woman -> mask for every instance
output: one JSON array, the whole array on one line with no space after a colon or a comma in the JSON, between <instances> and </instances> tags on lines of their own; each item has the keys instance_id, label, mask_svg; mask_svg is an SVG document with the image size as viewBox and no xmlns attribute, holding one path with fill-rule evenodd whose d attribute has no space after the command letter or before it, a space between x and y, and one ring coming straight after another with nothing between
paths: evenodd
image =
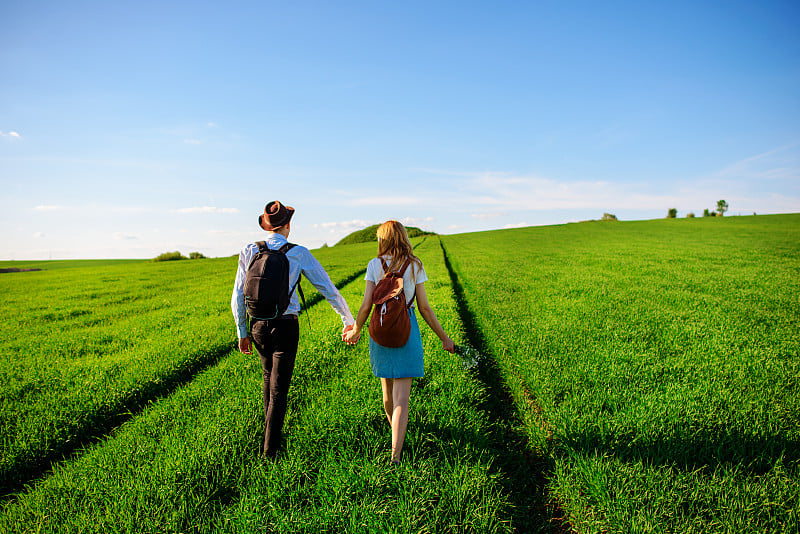
<instances>
[{"instance_id":1,"label":"woman","mask_svg":"<svg viewBox=\"0 0 800 534\"><path fill-rule=\"evenodd\" d=\"M422 262L414 254L405 227L398 222L391 220L382 224L377 230L378 246L378 256L369 262L366 273L366 287L363 301L359 309L354 327L342 336L348 344L356 344L360 338L362 329L369 316L373 302L373 292L384 274L381 258L387 263L389 272L400 271L407 260L411 260L403 275L403 286L407 305L415 298L421 315L425 321L441 340L443 349L454 353L454 343L445 332L428 302L424 285L427 278ZM419 328L412 305L408 310L411 326L411 333L408 341L404 346L397 348L383 347L371 339L369 344L370 362L373 374L381 380L385 413L392 429L392 449L391 460L393 464L399 464L407 427L410 390L413 377L422 377L424 373L424 356Z\"/></svg>"}]
</instances>

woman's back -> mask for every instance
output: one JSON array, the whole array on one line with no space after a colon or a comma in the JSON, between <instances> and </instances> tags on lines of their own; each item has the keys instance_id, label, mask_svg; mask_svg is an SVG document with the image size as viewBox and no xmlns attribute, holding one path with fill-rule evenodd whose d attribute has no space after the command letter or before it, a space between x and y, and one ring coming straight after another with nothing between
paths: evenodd
<instances>
[{"instance_id":1,"label":"woman's back","mask_svg":"<svg viewBox=\"0 0 800 534\"><path fill-rule=\"evenodd\" d=\"M428 279L421 261L417 262L411 261L403 276L403 285L406 299L406 303L410 303L415 294L415 288L416 284L426 282ZM368 264L365 279L376 284L384 277L384 271L381 262L381 257L385 261L387 265L391 266L391 255L384 255L384 256L373 258Z\"/></svg>"}]
</instances>

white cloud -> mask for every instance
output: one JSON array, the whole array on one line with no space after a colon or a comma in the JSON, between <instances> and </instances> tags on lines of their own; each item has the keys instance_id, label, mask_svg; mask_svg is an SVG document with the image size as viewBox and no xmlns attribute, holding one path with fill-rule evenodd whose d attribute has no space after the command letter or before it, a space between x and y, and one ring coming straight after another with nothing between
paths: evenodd
<instances>
[{"instance_id":1,"label":"white cloud","mask_svg":"<svg viewBox=\"0 0 800 534\"><path fill-rule=\"evenodd\" d=\"M174 212L182 214L202 214L208 213L231 214L238 214L239 210L236 208L222 208L207 206L197 207L184 208L173 210Z\"/></svg>"},{"instance_id":2,"label":"white cloud","mask_svg":"<svg viewBox=\"0 0 800 534\"><path fill-rule=\"evenodd\" d=\"M362 220L351 220L349 221L330 222L318 223L311 226L315 228L327 229L332 231L341 230L359 229L367 227L373 224L368 221Z\"/></svg>"},{"instance_id":3,"label":"white cloud","mask_svg":"<svg viewBox=\"0 0 800 534\"><path fill-rule=\"evenodd\" d=\"M712 174L711 178L736 179L757 182L764 180L772 181L781 180L792 181L796 183L800 180L800 154L798 150L800 142L790 143L760 154L735 162Z\"/></svg>"},{"instance_id":4,"label":"white cloud","mask_svg":"<svg viewBox=\"0 0 800 534\"><path fill-rule=\"evenodd\" d=\"M471 214L471 217L481 220L485 220L487 219L505 216L509 213L504 211L498 211L500 212L483 213L479 213Z\"/></svg>"},{"instance_id":5,"label":"white cloud","mask_svg":"<svg viewBox=\"0 0 800 534\"><path fill-rule=\"evenodd\" d=\"M702 199L695 187L681 191L676 185L669 189L656 189L650 182L618 183L611 180L559 180L532 174L522 175L505 172L471 172L436 169L415 169L419 172L438 175L442 179L424 179L414 185L414 195L399 196L380 194L373 196L355 197L346 201L349 205L361 209L371 207L408 209L437 214L437 220L443 220L444 213L455 212L486 224L519 212L568 210L572 211L581 210L601 213L612 210L663 211L672 206L694 206L693 202Z\"/></svg>"},{"instance_id":6,"label":"white cloud","mask_svg":"<svg viewBox=\"0 0 800 534\"><path fill-rule=\"evenodd\" d=\"M20 139L21 137L19 133L15 131L11 131L7 133L0 131L0 137L8 137L13 138Z\"/></svg>"},{"instance_id":7,"label":"white cloud","mask_svg":"<svg viewBox=\"0 0 800 534\"><path fill-rule=\"evenodd\" d=\"M46 236L46 234L42 232L37 232L32 236L37 239L45 238Z\"/></svg>"},{"instance_id":8,"label":"white cloud","mask_svg":"<svg viewBox=\"0 0 800 534\"><path fill-rule=\"evenodd\" d=\"M681 189L682 197L695 200L693 204L683 203L686 212L694 210L696 214L706 208L713 210L718 199L723 198L730 204L730 214L773 213L800 212L800 140L747 158L734 162L706 175L699 177L691 184L687 184Z\"/></svg>"},{"instance_id":9,"label":"white cloud","mask_svg":"<svg viewBox=\"0 0 800 534\"><path fill-rule=\"evenodd\" d=\"M102 211L106 212L110 212L116 214L122 214L133 215L147 213L152 213L157 210L154 210L153 208L141 206L110 206L102 208L93 207L98 213Z\"/></svg>"},{"instance_id":10,"label":"white cloud","mask_svg":"<svg viewBox=\"0 0 800 534\"><path fill-rule=\"evenodd\" d=\"M356 220L318 223L313 224L311 228L328 230L332 233L339 233L343 231L349 231L362 229L377 223L365 220L354 219ZM421 225L425 223L429 223L436 220L432 217L417 218L413 217L407 217L400 220L401 223L407 226L412 225Z\"/></svg>"},{"instance_id":11,"label":"white cloud","mask_svg":"<svg viewBox=\"0 0 800 534\"><path fill-rule=\"evenodd\" d=\"M419 218L411 217L407 217L403 218L400 222L406 226L420 226L434 221L435 219L429 216L430 217Z\"/></svg>"},{"instance_id":12,"label":"white cloud","mask_svg":"<svg viewBox=\"0 0 800 534\"><path fill-rule=\"evenodd\" d=\"M205 235L217 237L240 237L244 235L248 235L254 232L247 232L227 230L212 229L205 231Z\"/></svg>"},{"instance_id":13,"label":"white cloud","mask_svg":"<svg viewBox=\"0 0 800 534\"><path fill-rule=\"evenodd\" d=\"M461 214L465 212L484 226L491 225L493 219L525 212L544 212L565 211L586 213L580 217L589 218L593 212L599 217L603 212L629 211L647 215L661 213L674 206L683 212L713 207L717 199L725 198L731 206L731 214L739 209L744 213L756 211L765 213L798 211L800 205L800 140L733 163L705 176L676 178L667 184L657 181L642 180L636 182L607 179L562 180L533 174L524 175L505 172L473 172L442 169L414 169L419 172L440 177L429 181L430 186L418 188L420 200L415 200L416 205L429 210L434 200L440 210L443 200ZM435 185L441 181L446 184L447 190L437 190ZM374 200L362 199L360 203L366 204ZM531 224L540 224L546 222L544 218Z\"/></svg>"},{"instance_id":14,"label":"white cloud","mask_svg":"<svg viewBox=\"0 0 800 534\"><path fill-rule=\"evenodd\" d=\"M102 216L117 216L160 213L165 210L142 206L99 205L95 203L64 206L62 205L39 205L32 208L36 212L54 212L61 211L78 215L83 217Z\"/></svg>"},{"instance_id":15,"label":"white cloud","mask_svg":"<svg viewBox=\"0 0 800 534\"><path fill-rule=\"evenodd\" d=\"M326 222L314 224L309 227L310 231L308 237L303 236L302 241L312 246L320 246L324 243L334 243L352 232L363 229L375 223L365 220L356 220Z\"/></svg>"},{"instance_id":16,"label":"white cloud","mask_svg":"<svg viewBox=\"0 0 800 534\"><path fill-rule=\"evenodd\" d=\"M525 227L530 226L528 223L524 222L519 222L521 223L508 224L503 227L505 229L521 228Z\"/></svg>"},{"instance_id":17,"label":"white cloud","mask_svg":"<svg viewBox=\"0 0 800 534\"><path fill-rule=\"evenodd\" d=\"M413 206L418 205L429 204L434 200L426 195L418 196L391 196L365 197L352 199L348 203L353 206Z\"/></svg>"},{"instance_id":18,"label":"white cloud","mask_svg":"<svg viewBox=\"0 0 800 534\"><path fill-rule=\"evenodd\" d=\"M612 183L605 181L561 181L535 176L518 176L506 173L496 173L488 172L475 175L466 185L466 193L473 195L464 203L499 209L485 213L489 215L505 212L536 210L589 209L598 210L621 209L666 209L667 205L681 204L682 197L674 194L669 195L639 191L633 185ZM481 214L476 214L476 218L481 218Z\"/></svg>"},{"instance_id":19,"label":"white cloud","mask_svg":"<svg viewBox=\"0 0 800 534\"><path fill-rule=\"evenodd\" d=\"M118 232L117 232L113 234L113 238L116 240L133 240L138 239L138 236L129 234L125 234Z\"/></svg>"}]
</instances>

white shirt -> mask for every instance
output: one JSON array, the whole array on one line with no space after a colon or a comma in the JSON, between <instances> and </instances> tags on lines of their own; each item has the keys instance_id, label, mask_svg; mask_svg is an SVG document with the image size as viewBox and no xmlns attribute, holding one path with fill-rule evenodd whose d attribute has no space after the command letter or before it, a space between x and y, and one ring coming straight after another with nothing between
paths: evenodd
<instances>
[{"instance_id":1,"label":"white shirt","mask_svg":"<svg viewBox=\"0 0 800 534\"><path fill-rule=\"evenodd\" d=\"M422 265L417 266L412 260L407 268L403 277L403 287L407 305L415 295L415 287L417 283L422 283L428 280L426 273ZM376 284L383 278L384 273L379 256L369 261L366 271L365 279ZM391 256L382 256L389 267L391 263Z\"/></svg>"},{"instance_id":2,"label":"white shirt","mask_svg":"<svg viewBox=\"0 0 800 534\"><path fill-rule=\"evenodd\" d=\"M347 303L333 283L325 270L316 258L304 246L296 245L288 251L286 255L289 262L289 278L293 286L301 273L325 298L340 316L345 326L355 323ZM231 301L231 306L237 328L238 338L248 337L247 324L247 318L243 288L247 269L252 259L258 252L258 246L254 243L249 243L240 251L237 271ZM278 233L269 233L265 240L269 249L274 250L279 249L288 242L286 237ZM288 307L284 314L298 314L300 310L298 291L296 289L292 293Z\"/></svg>"}]
</instances>

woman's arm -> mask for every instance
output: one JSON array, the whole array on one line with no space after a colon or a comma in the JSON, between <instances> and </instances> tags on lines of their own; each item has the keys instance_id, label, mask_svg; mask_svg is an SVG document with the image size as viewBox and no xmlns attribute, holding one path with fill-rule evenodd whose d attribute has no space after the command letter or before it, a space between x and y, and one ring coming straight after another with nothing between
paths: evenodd
<instances>
[{"instance_id":1,"label":"woman's arm","mask_svg":"<svg viewBox=\"0 0 800 534\"><path fill-rule=\"evenodd\" d=\"M443 349L452 353L455 351L454 343L447 335L438 320L428 301L423 282L416 284L416 298L419 311L425 321L439 338L442 342Z\"/></svg>"},{"instance_id":2,"label":"woman's arm","mask_svg":"<svg viewBox=\"0 0 800 534\"><path fill-rule=\"evenodd\" d=\"M372 296L376 286L375 282L367 280L366 283L365 291L363 300L357 314L353 328L344 334L344 340L350 344L354 344L359 341L362 329L368 318L372 307Z\"/></svg>"}]
</instances>

